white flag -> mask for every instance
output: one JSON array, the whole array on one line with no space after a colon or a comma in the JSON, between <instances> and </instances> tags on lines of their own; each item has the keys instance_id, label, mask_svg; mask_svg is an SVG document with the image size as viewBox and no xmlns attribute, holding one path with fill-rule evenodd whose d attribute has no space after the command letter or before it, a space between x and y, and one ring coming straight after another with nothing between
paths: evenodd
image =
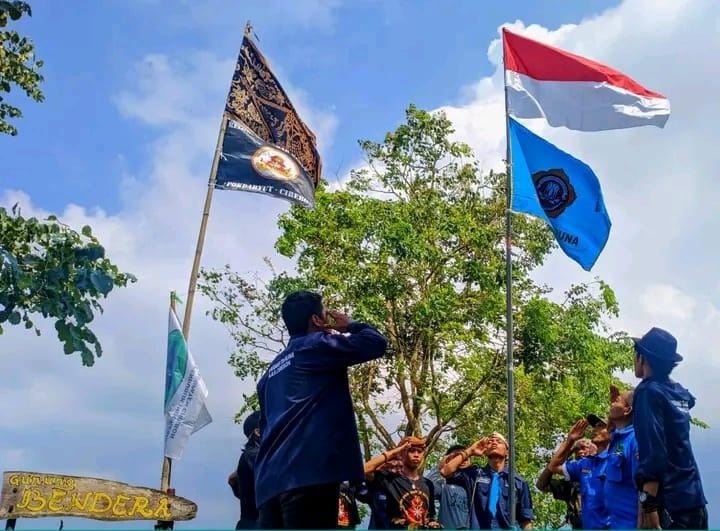
<instances>
[{"instance_id":1,"label":"white flag","mask_svg":"<svg viewBox=\"0 0 720 531\"><path fill-rule=\"evenodd\" d=\"M212 419L206 407L205 400L209 394L191 354L188 349L177 317L171 308L169 315L169 323L165 391L165 404L164 408L166 421L165 442L164 456L174 459L179 459L182 455L186 442L190 435L210 423Z\"/></svg>"}]
</instances>

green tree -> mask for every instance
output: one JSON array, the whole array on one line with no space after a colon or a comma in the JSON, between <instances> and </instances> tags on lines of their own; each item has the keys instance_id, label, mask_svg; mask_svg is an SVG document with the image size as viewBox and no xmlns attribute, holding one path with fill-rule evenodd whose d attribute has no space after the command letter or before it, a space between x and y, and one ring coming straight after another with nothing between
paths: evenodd
<instances>
[{"instance_id":1,"label":"green tree","mask_svg":"<svg viewBox=\"0 0 720 531\"><path fill-rule=\"evenodd\" d=\"M389 356L353 369L350 378L365 457L394 445L400 437L411 434L427 436L433 457L454 440L467 444L492 431L506 432L504 209L505 205L505 175L479 172L469 147L452 139L452 125L442 113L433 115L409 106L406 121L380 143L364 141L360 144L367 157L367 167L353 172L344 189L332 191L323 185L317 190L315 210L294 207L278 221L282 232L275 246L279 253L297 260L297 273L271 273L269 280L237 274L230 269L203 272L202 290L214 303L213 317L227 326L238 348L229 359L239 377L257 379L268 360L283 347L287 338L277 317L282 298L293 289L308 288L322 293L328 306L346 309L353 317L376 324L389 337ZM533 281L531 275L555 245L553 235L540 220L515 215L513 229L513 283L517 387L516 402L518 469L532 484L559 435L579 417L608 409L608 387L616 370L628 367L632 357L623 336L612 334L605 323L619 311L612 289L601 281L570 287L564 297L553 301L550 289ZM546 497L536 496L540 525L559 524L563 508Z\"/></svg>"},{"instance_id":2,"label":"green tree","mask_svg":"<svg viewBox=\"0 0 720 531\"><path fill-rule=\"evenodd\" d=\"M10 21L17 21L24 15L31 16L31 9L27 2L16 0L0 0L0 133L16 135L18 130L7 120L22 117L22 113L20 109L6 102L3 93L10 93L12 86L16 85L29 97L38 102L43 101L44 97L39 86L44 79L38 70L43 66L43 62L35 59L34 44L28 38L20 35L17 31L6 29Z\"/></svg>"},{"instance_id":3,"label":"green tree","mask_svg":"<svg viewBox=\"0 0 720 531\"><path fill-rule=\"evenodd\" d=\"M10 213L0 207L0 335L4 324L18 325L22 322L27 330L33 328L39 336L40 332L33 320L35 315L54 319L58 339L62 342L65 354L80 353L83 365L90 366L103 354L101 344L89 326L97 311L103 312L99 300L106 297L115 286L126 286L128 282L135 282L135 276L121 272L105 255L105 250L93 235L90 226L84 226L79 234L52 216L45 220L21 217L16 205Z\"/></svg>"}]
</instances>

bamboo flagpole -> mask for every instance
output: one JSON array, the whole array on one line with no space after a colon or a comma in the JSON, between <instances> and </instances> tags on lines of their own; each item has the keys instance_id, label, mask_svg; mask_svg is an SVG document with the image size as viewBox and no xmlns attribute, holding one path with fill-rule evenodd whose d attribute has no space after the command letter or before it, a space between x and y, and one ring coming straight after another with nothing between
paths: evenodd
<instances>
[{"instance_id":1,"label":"bamboo flagpole","mask_svg":"<svg viewBox=\"0 0 720 531\"><path fill-rule=\"evenodd\" d=\"M227 118L223 110L223 115L217 141L210 173L205 201L200 226L189 283L184 315L182 326L183 326L183 336L188 342L192 310L199 272L200 265L204 244L208 221L216 180L216 174L218 165L222 150L222 144L227 124Z\"/></svg>"},{"instance_id":2,"label":"bamboo flagpole","mask_svg":"<svg viewBox=\"0 0 720 531\"><path fill-rule=\"evenodd\" d=\"M510 524L511 528L516 528L516 510L515 467L516 463L515 444L514 393L514 365L513 342L513 310L512 285L512 154L509 125L508 96L507 82L504 78L505 119L506 133L506 205L505 219L506 223L505 245L506 261L506 331L507 391L507 405L509 453L509 471L508 475L509 489ZM503 71L506 71L505 47L503 41Z\"/></svg>"},{"instance_id":3,"label":"bamboo flagpole","mask_svg":"<svg viewBox=\"0 0 720 531\"><path fill-rule=\"evenodd\" d=\"M160 490L165 493L170 493L170 487L172 467L172 458L163 455L163 461L161 473ZM173 521L156 521L155 530L173 529L174 525ZM170 296L170 308L174 313L176 309L176 295L174 291L171 291Z\"/></svg>"},{"instance_id":4,"label":"bamboo flagpole","mask_svg":"<svg viewBox=\"0 0 720 531\"><path fill-rule=\"evenodd\" d=\"M206 196L201 221L188 288L184 316L182 324L185 341L189 341L189 334L194 300L207 227L210 210L217 177L217 171L219 162L222 152L222 146L228 122L228 117L223 109L221 124L217 140L209 178ZM248 37L252 34L251 22L247 21L243 36Z\"/></svg>"},{"instance_id":5,"label":"bamboo flagpole","mask_svg":"<svg viewBox=\"0 0 720 531\"><path fill-rule=\"evenodd\" d=\"M160 490L165 493L170 487L172 467L172 460L170 457L164 456L161 477ZM177 311L176 310L176 295L174 291L170 293L170 307L173 312Z\"/></svg>"}]
</instances>

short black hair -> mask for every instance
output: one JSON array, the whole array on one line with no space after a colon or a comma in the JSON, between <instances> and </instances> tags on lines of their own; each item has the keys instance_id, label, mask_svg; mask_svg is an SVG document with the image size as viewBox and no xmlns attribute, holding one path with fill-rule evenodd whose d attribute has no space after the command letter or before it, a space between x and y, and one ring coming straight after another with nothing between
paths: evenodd
<instances>
[{"instance_id":1,"label":"short black hair","mask_svg":"<svg viewBox=\"0 0 720 531\"><path fill-rule=\"evenodd\" d=\"M466 449L465 448L465 446L461 444L456 444L449 447L446 452L445 455L449 455L452 453Z\"/></svg>"},{"instance_id":2,"label":"short black hair","mask_svg":"<svg viewBox=\"0 0 720 531\"><path fill-rule=\"evenodd\" d=\"M286 297L282 305L281 311L282 317L286 327L291 335L305 334L308 330L310 318L314 315L322 316L323 306L322 298L319 294L308 291L298 291L290 294Z\"/></svg>"},{"instance_id":3,"label":"short black hair","mask_svg":"<svg viewBox=\"0 0 720 531\"><path fill-rule=\"evenodd\" d=\"M664 378L669 376L673 370L678 365L678 361L674 360L668 360L660 359L655 356L648 356L641 353L635 349L636 357L641 358L647 361L651 368L654 376Z\"/></svg>"}]
</instances>

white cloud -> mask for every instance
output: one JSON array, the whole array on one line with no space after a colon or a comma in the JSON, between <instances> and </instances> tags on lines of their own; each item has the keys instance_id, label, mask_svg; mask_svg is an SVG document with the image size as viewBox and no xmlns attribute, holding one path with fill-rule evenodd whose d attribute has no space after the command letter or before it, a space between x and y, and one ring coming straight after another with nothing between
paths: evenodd
<instances>
[{"instance_id":1,"label":"white cloud","mask_svg":"<svg viewBox=\"0 0 720 531\"><path fill-rule=\"evenodd\" d=\"M650 316L658 318L672 318L684 321L691 317L696 306L696 299L685 294L673 286L661 284L654 284L646 287L641 294L640 299L643 311Z\"/></svg>"}]
</instances>

